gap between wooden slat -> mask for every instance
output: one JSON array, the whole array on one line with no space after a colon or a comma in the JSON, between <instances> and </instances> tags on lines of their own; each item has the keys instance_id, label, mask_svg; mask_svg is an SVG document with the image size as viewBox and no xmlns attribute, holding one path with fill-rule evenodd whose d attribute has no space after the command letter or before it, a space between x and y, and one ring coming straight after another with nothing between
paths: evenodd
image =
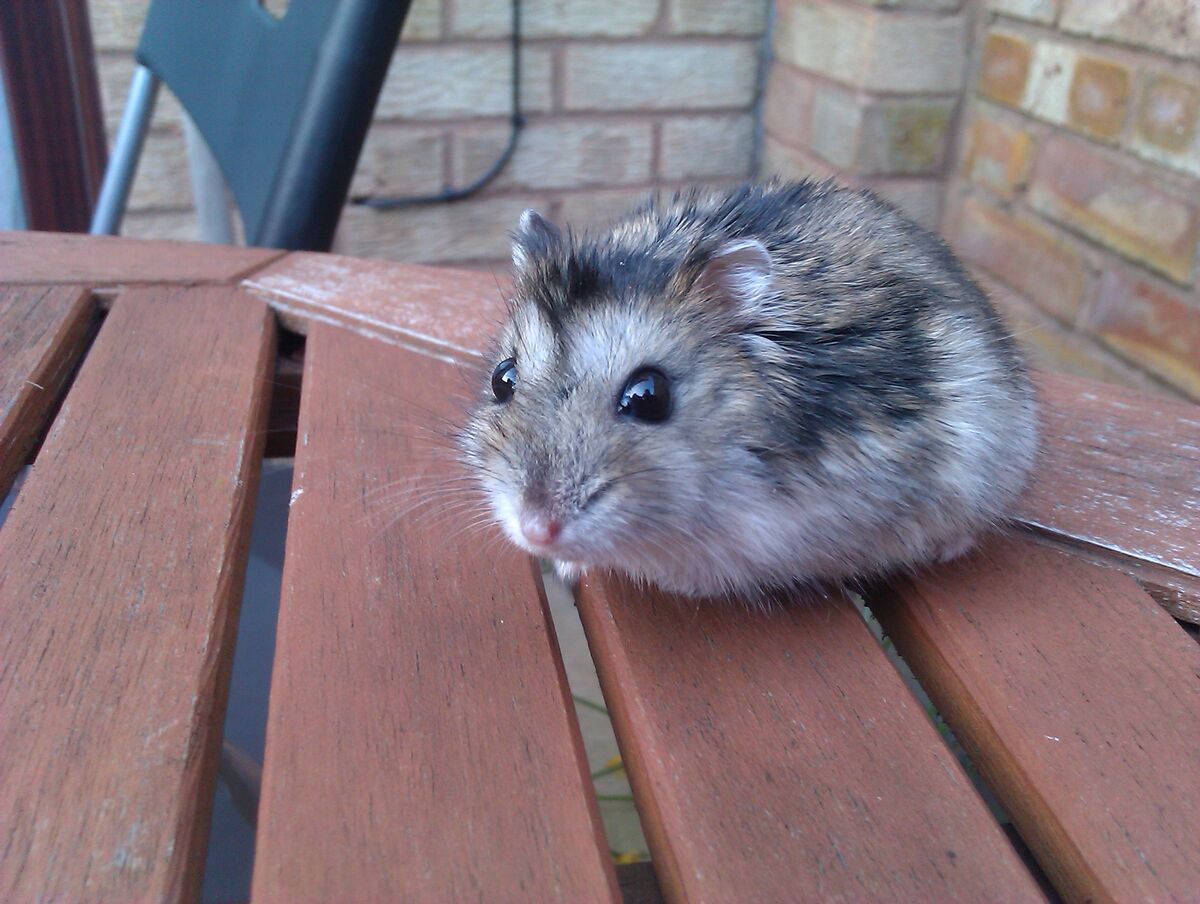
<instances>
[{"instance_id":1,"label":"gap between wooden slat","mask_svg":"<svg viewBox=\"0 0 1200 904\"><path fill-rule=\"evenodd\" d=\"M255 481L261 453L274 323L266 308L234 288L128 293L117 302L65 403L35 468L0 533L0 744L0 835L6 855L0 863L0 896L9 899L194 899L197 894L236 613Z\"/></svg>"},{"instance_id":2,"label":"gap between wooden slat","mask_svg":"<svg viewBox=\"0 0 1200 904\"><path fill-rule=\"evenodd\" d=\"M1015 537L996 539L971 556L872 592L870 606L1016 824L1042 866L1067 900L1187 899L1200 885L1194 844L1200 830L1200 650L1128 577Z\"/></svg>"},{"instance_id":3,"label":"gap between wooden slat","mask_svg":"<svg viewBox=\"0 0 1200 904\"><path fill-rule=\"evenodd\" d=\"M304 356L306 341L303 335L280 328L279 335L279 346L274 369L270 410L268 418L265 458L291 458L295 456L297 429L303 385Z\"/></svg>"},{"instance_id":4,"label":"gap between wooden slat","mask_svg":"<svg viewBox=\"0 0 1200 904\"><path fill-rule=\"evenodd\" d=\"M204 897L222 900L249 900L267 718L266 694L269 690L278 617L289 499L294 467L288 460L294 456L302 383L305 337L277 326L277 344L265 432L265 449L254 513L242 604L239 617L229 696L224 715L223 745L204 875ZM216 835L219 821L225 834ZM262 697L261 710L255 705Z\"/></svg>"},{"instance_id":5,"label":"gap between wooden slat","mask_svg":"<svg viewBox=\"0 0 1200 904\"><path fill-rule=\"evenodd\" d=\"M735 604L683 601L609 577L584 578L579 606L665 896L672 901L782 900L796 897L902 899L1042 900L1038 887L850 603L840 598L792 603L771 613L747 611Z\"/></svg>"},{"instance_id":6,"label":"gap between wooden slat","mask_svg":"<svg viewBox=\"0 0 1200 904\"><path fill-rule=\"evenodd\" d=\"M208 901L248 901L255 846L255 828L267 717L267 701L272 667L292 473L291 463L283 460L264 460L258 486L227 702L223 717L223 745L205 866L202 897Z\"/></svg>"},{"instance_id":7,"label":"gap between wooden slat","mask_svg":"<svg viewBox=\"0 0 1200 904\"><path fill-rule=\"evenodd\" d=\"M15 288L0 288L0 500L6 496L18 471L38 447L98 327L98 312L87 289L79 286L31 286Z\"/></svg>"},{"instance_id":8,"label":"gap between wooden slat","mask_svg":"<svg viewBox=\"0 0 1200 904\"><path fill-rule=\"evenodd\" d=\"M308 336L296 466L272 688L253 890L254 900L410 899L616 900L617 890L540 582L529 559L477 535L458 536L463 520L437 508L405 512L418 479L447 480L447 462L429 435L447 412L447 389L457 381L452 367L337 328L318 325ZM403 507L388 509L386 488L395 482Z\"/></svg>"}]
</instances>

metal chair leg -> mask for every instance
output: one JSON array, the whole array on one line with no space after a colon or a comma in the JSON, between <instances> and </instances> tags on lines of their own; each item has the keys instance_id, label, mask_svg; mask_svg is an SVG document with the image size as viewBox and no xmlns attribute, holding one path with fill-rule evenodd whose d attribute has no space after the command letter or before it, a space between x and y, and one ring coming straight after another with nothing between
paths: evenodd
<instances>
[{"instance_id":1,"label":"metal chair leg","mask_svg":"<svg viewBox=\"0 0 1200 904\"><path fill-rule=\"evenodd\" d=\"M234 233L225 180L217 162L202 134L191 118L185 112L183 122L193 199L195 204L201 240L221 244L234 244Z\"/></svg>"},{"instance_id":2,"label":"metal chair leg","mask_svg":"<svg viewBox=\"0 0 1200 904\"><path fill-rule=\"evenodd\" d=\"M117 234L126 208L129 194L153 111L160 83L159 79L147 68L139 65L135 70L127 102L116 136L89 229L90 234Z\"/></svg>"}]
</instances>

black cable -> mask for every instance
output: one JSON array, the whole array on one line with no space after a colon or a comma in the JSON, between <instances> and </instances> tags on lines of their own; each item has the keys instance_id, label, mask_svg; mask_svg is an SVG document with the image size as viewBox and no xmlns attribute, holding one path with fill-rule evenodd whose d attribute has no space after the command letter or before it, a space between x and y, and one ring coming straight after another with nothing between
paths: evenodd
<instances>
[{"instance_id":1,"label":"black cable","mask_svg":"<svg viewBox=\"0 0 1200 904\"><path fill-rule=\"evenodd\" d=\"M520 56L521 42L520 19L520 0L511 0L512 21L511 26L511 101L510 132L506 146L488 169L479 177L467 185L459 188L448 188L436 194L399 197L360 196L351 198L351 204L386 210L462 200L475 194L492 181L505 167L515 152L519 133L525 124L520 105Z\"/></svg>"}]
</instances>

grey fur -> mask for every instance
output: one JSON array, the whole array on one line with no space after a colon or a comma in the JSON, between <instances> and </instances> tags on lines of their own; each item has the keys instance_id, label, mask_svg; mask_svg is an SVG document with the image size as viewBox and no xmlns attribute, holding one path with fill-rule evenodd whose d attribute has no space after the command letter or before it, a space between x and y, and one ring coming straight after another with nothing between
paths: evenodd
<instances>
[{"instance_id":1,"label":"grey fur","mask_svg":"<svg viewBox=\"0 0 1200 904\"><path fill-rule=\"evenodd\" d=\"M751 184L719 194L692 192L638 209L602 236L564 236L535 214L525 216L514 239L515 295L495 360L516 357L519 380L512 400L500 405L487 388L462 437L463 448L513 542L557 560L564 575L589 567L612 568L687 595L752 597L766 588L870 574L959 554L982 531L1003 518L1025 481L1036 451L1035 398L1019 353L992 307L943 244L873 196L826 182ZM645 423L616 415L617 398L632 371L654 365L672 380L672 416L663 423ZM522 537L516 516L529 505L562 521L562 534L551 548L533 549Z\"/></svg>"}]
</instances>

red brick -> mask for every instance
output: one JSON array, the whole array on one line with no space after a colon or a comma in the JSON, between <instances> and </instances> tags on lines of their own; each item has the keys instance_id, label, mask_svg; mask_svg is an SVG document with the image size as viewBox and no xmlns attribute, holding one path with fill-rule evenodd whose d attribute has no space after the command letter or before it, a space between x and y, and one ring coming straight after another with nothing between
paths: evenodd
<instances>
[{"instance_id":1,"label":"red brick","mask_svg":"<svg viewBox=\"0 0 1200 904\"><path fill-rule=\"evenodd\" d=\"M1127 66L1097 57L1082 56L1076 64L1071 84L1068 111L1068 123L1080 131L1098 138L1114 140L1120 133L1130 101L1131 72Z\"/></svg>"},{"instance_id":2,"label":"red brick","mask_svg":"<svg viewBox=\"0 0 1200 904\"><path fill-rule=\"evenodd\" d=\"M1087 272L1083 256L1048 228L1030 218L1018 216L975 198L967 197L953 210L944 230L947 239L965 259L982 268L1064 322L1072 323L1081 304L1087 283Z\"/></svg>"},{"instance_id":3,"label":"red brick","mask_svg":"<svg viewBox=\"0 0 1200 904\"><path fill-rule=\"evenodd\" d=\"M763 120L766 129L781 140L798 147L808 147L815 86L812 80L784 63L777 62L772 65L765 94Z\"/></svg>"},{"instance_id":4,"label":"red brick","mask_svg":"<svg viewBox=\"0 0 1200 904\"><path fill-rule=\"evenodd\" d=\"M1181 283L1191 284L1200 228L1200 216L1193 200L1143 177L1124 163L1116 162L1081 140L1055 135L1046 141L1036 165L1030 191L1030 203L1043 214L1130 258L1137 260Z\"/></svg>"},{"instance_id":5,"label":"red brick","mask_svg":"<svg viewBox=\"0 0 1200 904\"><path fill-rule=\"evenodd\" d=\"M1104 273L1097 294L1080 316L1080 326L1125 357L1195 398L1200 399L1200 308L1190 302L1181 291L1113 266Z\"/></svg>"},{"instance_id":6,"label":"red brick","mask_svg":"<svg viewBox=\"0 0 1200 904\"><path fill-rule=\"evenodd\" d=\"M1062 326L1017 294L980 271L974 271L973 275L986 291L1028 357L1031 364L1040 369L1067 373L1124 386L1146 392L1178 398L1183 396L1169 391L1162 384L1137 367L1119 357L1089 337Z\"/></svg>"},{"instance_id":7,"label":"red brick","mask_svg":"<svg viewBox=\"0 0 1200 904\"><path fill-rule=\"evenodd\" d=\"M971 122L968 144L962 167L964 174L975 183L981 185L1006 198L1011 198L1026 181L1031 156L1032 140L1030 133L1025 129L989 115L982 110L977 110Z\"/></svg>"},{"instance_id":8,"label":"red brick","mask_svg":"<svg viewBox=\"0 0 1200 904\"><path fill-rule=\"evenodd\" d=\"M992 31L987 36L980 65L979 92L987 97L1010 106L1018 106L1022 100L1029 75L1032 52L1029 42L1015 35Z\"/></svg>"}]
</instances>

